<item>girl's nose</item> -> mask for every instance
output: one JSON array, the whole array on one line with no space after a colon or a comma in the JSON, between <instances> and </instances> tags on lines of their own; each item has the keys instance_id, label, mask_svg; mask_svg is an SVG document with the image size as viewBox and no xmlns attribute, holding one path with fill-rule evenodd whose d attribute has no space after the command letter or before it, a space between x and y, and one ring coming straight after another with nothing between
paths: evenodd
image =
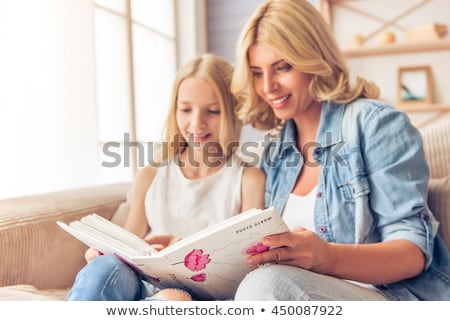
<instances>
[{"instance_id":1,"label":"girl's nose","mask_svg":"<svg viewBox=\"0 0 450 321\"><path fill-rule=\"evenodd\" d=\"M193 114L192 123L191 123L193 128L195 129L198 128L205 128L206 126L206 117L200 112L196 112L194 113Z\"/></svg>"}]
</instances>

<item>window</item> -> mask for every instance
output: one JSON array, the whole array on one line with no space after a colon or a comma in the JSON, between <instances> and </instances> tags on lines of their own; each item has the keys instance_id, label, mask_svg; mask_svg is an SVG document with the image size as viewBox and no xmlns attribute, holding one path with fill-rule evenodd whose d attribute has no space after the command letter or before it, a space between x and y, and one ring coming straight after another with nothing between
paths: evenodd
<instances>
[{"instance_id":1,"label":"window","mask_svg":"<svg viewBox=\"0 0 450 321\"><path fill-rule=\"evenodd\" d=\"M168 107L171 86L176 67L175 16L174 0L69 0L65 1L45 0L0 0L0 40L2 44L0 56L0 133L2 140L2 150L0 158L0 199L114 182L132 180L137 160L133 154L133 149L126 151L123 138L143 143L160 140L164 116ZM121 162L117 166L109 167L102 166L102 162L112 160L103 151L104 144L109 142L120 143L119 147L111 147L110 151L120 154ZM127 167L123 157L128 152L130 159Z\"/></svg>"},{"instance_id":2,"label":"window","mask_svg":"<svg viewBox=\"0 0 450 321\"><path fill-rule=\"evenodd\" d=\"M151 155L151 143L160 141L171 92L171 87L176 68L175 13L174 2L166 0L118 0L112 1L96 0L95 9L95 41L99 142L98 146L102 161L102 180L107 182L131 180L137 167L145 165Z\"/></svg>"}]
</instances>

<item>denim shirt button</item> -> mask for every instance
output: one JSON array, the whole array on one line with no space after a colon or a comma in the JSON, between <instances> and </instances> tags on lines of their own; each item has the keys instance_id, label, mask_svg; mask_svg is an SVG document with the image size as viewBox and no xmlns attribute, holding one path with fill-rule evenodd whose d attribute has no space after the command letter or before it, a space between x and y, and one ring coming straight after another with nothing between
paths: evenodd
<instances>
[{"instance_id":1,"label":"denim shirt button","mask_svg":"<svg viewBox=\"0 0 450 321\"><path fill-rule=\"evenodd\" d=\"M325 233L327 229L325 228L327 227L321 226L319 229L319 230L321 233Z\"/></svg>"},{"instance_id":2,"label":"denim shirt button","mask_svg":"<svg viewBox=\"0 0 450 321\"><path fill-rule=\"evenodd\" d=\"M317 198L321 198L322 197L322 193L320 192L319 192L316 194Z\"/></svg>"},{"instance_id":3,"label":"denim shirt button","mask_svg":"<svg viewBox=\"0 0 450 321\"><path fill-rule=\"evenodd\" d=\"M314 150L314 154L317 156L320 156L322 152L321 148L317 148Z\"/></svg>"}]
</instances>

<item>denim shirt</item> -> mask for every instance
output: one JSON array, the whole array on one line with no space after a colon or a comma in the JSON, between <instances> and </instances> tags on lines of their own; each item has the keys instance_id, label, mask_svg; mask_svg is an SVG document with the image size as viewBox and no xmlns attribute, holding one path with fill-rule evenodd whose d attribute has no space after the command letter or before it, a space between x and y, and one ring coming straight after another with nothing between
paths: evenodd
<instances>
[{"instance_id":1,"label":"denim shirt","mask_svg":"<svg viewBox=\"0 0 450 321\"><path fill-rule=\"evenodd\" d=\"M348 244L373 243L398 239L405 239L414 243L423 251L426 261L425 270L416 277L391 284L375 285L391 300L450 300L450 277L449 252L441 238L437 234L438 225L427 205L429 171L425 158L420 134L410 123L405 114L379 101L364 99L359 99L347 105L340 105L330 102L323 103L316 142L312 142L306 147L313 148L313 159L306 161L296 147L296 127L293 121L289 120L277 139L266 143L260 168L266 173L265 207L274 206L281 214L303 166L320 166L321 171L315 200L314 219L315 232L325 241Z\"/></svg>"}]
</instances>

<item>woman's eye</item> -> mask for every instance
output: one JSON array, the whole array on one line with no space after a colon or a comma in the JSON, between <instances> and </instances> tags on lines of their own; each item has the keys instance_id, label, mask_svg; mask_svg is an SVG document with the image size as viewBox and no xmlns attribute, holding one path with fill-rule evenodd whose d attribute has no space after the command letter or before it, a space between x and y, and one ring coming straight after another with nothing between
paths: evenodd
<instances>
[{"instance_id":1,"label":"woman's eye","mask_svg":"<svg viewBox=\"0 0 450 321\"><path fill-rule=\"evenodd\" d=\"M211 114L220 114L220 110L209 110L208 112Z\"/></svg>"},{"instance_id":2,"label":"woman's eye","mask_svg":"<svg viewBox=\"0 0 450 321\"><path fill-rule=\"evenodd\" d=\"M280 66L276 69L279 71L290 71L292 68L293 67L289 64L284 64Z\"/></svg>"}]
</instances>

